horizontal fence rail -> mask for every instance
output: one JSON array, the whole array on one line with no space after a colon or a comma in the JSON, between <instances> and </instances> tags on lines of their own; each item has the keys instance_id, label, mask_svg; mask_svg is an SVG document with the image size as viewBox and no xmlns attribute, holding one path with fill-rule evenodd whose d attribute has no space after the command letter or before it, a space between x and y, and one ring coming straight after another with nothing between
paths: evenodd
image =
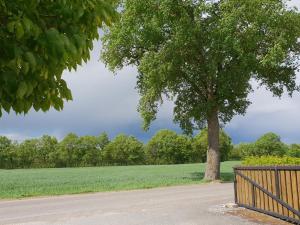
<instances>
[{"instance_id":1,"label":"horizontal fence rail","mask_svg":"<svg viewBox=\"0 0 300 225\"><path fill-rule=\"evenodd\" d=\"M238 166L240 167L234 167L235 179L234 184L235 202L240 206L273 216L295 224L300 224L300 166L257 166L253 167L248 166L244 167Z\"/></svg>"}]
</instances>

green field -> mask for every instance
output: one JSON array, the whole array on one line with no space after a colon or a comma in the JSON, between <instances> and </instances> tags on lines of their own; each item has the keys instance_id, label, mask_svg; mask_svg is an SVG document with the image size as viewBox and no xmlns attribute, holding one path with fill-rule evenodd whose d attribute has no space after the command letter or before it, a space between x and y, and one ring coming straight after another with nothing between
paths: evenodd
<instances>
[{"instance_id":1,"label":"green field","mask_svg":"<svg viewBox=\"0 0 300 225\"><path fill-rule=\"evenodd\" d=\"M111 191L137 189L176 185L193 184L203 183L205 164L185 164L181 165L168 165L146 166L118 166L110 167L76 168L31 169L0 170L0 198L5 199L20 198L34 196L59 195L64 194ZM222 173L222 181L232 181L233 177L232 167L240 163L236 161L222 163L221 169Z\"/></svg>"}]
</instances>

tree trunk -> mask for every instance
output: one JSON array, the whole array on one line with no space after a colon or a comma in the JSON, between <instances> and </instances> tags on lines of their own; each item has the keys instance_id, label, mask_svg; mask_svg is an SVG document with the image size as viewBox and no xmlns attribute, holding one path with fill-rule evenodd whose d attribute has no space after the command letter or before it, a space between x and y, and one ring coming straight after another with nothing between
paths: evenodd
<instances>
[{"instance_id":1,"label":"tree trunk","mask_svg":"<svg viewBox=\"0 0 300 225\"><path fill-rule=\"evenodd\" d=\"M211 181L220 179L220 160L219 139L219 123L218 114L217 110L214 110L208 119L208 145L207 158L207 162L205 174L205 179L207 180L211 180Z\"/></svg>"}]
</instances>

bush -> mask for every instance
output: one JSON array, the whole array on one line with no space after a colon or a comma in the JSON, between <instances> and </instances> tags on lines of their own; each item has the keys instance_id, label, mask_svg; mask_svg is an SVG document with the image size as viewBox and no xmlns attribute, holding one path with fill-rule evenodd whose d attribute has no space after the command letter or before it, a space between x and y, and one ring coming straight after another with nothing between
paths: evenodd
<instances>
[{"instance_id":1,"label":"bush","mask_svg":"<svg viewBox=\"0 0 300 225\"><path fill-rule=\"evenodd\" d=\"M281 141L280 136L274 133L267 133L262 136L255 142L253 147L251 148L252 152L251 151L250 155L255 156L270 156L268 155L275 156L282 156L286 154L288 147L282 142Z\"/></svg>"},{"instance_id":2,"label":"bush","mask_svg":"<svg viewBox=\"0 0 300 225\"><path fill-rule=\"evenodd\" d=\"M284 156L285 157L269 156L263 156L261 157L249 157L245 159L242 163L243 165L250 166L269 166L286 165L300 165L300 158Z\"/></svg>"},{"instance_id":3,"label":"bush","mask_svg":"<svg viewBox=\"0 0 300 225\"><path fill-rule=\"evenodd\" d=\"M179 164L193 161L193 153L191 149L190 141L188 137L183 135L178 135L176 132L168 130L160 130L152 137L145 147L145 151L148 164Z\"/></svg>"},{"instance_id":4,"label":"bush","mask_svg":"<svg viewBox=\"0 0 300 225\"><path fill-rule=\"evenodd\" d=\"M241 143L239 144L234 147L236 154L239 154L241 157L243 159L250 156L256 156L254 147L255 149L254 143Z\"/></svg>"},{"instance_id":5,"label":"bush","mask_svg":"<svg viewBox=\"0 0 300 225\"><path fill-rule=\"evenodd\" d=\"M300 145L298 144L292 144L289 148L287 152L287 156L294 157L299 157L300 159Z\"/></svg>"},{"instance_id":6,"label":"bush","mask_svg":"<svg viewBox=\"0 0 300 225\"><path fill-rule=\"evenodd\" d=\"M75 134L71 133L66 135L64 139L59 143L57 149L50 156L52 164L56 167L69 167L90 166L94 166L101 165L103 162L102 156L105 146L109 143L109 139L106 133L103 133L99 136L83 136L79 137Z\"/></svg>"},{"instance_id":7,"label":"bush","mask_svg":"<svg viewBox=\"0 0 300 225\"><path fill-rule=\"evenodd\" d=\"M108 144L105 147L103 153L103 159L105 163L112 165L135 165L144 164L145 161L145 157L143 148L143 144L134 137L133 136L129 136L122 134L120 134L113 140Z\"/></svg>"},{"instance_id":8,"label":"bush","mask_svg":"<svg viewBox=\"0 0 300 225\"><path fill-rule=\"evenodd\" d=\"M243 156L240 148L239 145L235 145L231 150L229 153L229 160L239 160L243 159Z\"/></svg>"},{"instance_id":9,"label":"bush","mask_svg":"<svg viewBox=\"0 0 300 225\"><path fill-rule=\"evenodd\" d=\"M13 142L6 137L0 136L0 169L10 169L15 168L16 160L16 151L17 144Z\"/></svg>"},{"instance_id":10,"label":"bush","mask_svg":"<svg viewBox=\"0 0 300 225\"><path fill-rule=\"evenodd\" d=\"M287 154L288 148L288 146L282 142L281 143L280 137L274 133L267 133L263 135L253 143L240 143L239 145L235 146L235 154L240 154L240 155L242 159L248 157L253 156L257 157L264 156L277 156L281 157Z\"/></svg>"}]
</instances>

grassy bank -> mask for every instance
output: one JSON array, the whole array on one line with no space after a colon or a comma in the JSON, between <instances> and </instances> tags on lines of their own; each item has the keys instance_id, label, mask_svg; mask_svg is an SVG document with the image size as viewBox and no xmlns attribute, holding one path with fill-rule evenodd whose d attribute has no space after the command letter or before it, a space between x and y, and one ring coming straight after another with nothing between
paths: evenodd
<instances>
[{"instance_id":1,"label":"grassy bank","mask_svg":"<svg viewBox=\"0 0 300 225\"><path fill-rule=\"evenodd\" d=\"M137 189L158 187L175 185L194 184L203 183L203 179L205 168L205 164L185 164L183 165L168 165L146 166L125 166L105 167L83 168L31 169L0 170L0 198L5 199L20 198L34 196L69 194L92 192L111 191ZM222 163L221 169L223 181L231 181L233 177L232 167L240 162L232 161Z\"/></svg>"}]
</instances>

